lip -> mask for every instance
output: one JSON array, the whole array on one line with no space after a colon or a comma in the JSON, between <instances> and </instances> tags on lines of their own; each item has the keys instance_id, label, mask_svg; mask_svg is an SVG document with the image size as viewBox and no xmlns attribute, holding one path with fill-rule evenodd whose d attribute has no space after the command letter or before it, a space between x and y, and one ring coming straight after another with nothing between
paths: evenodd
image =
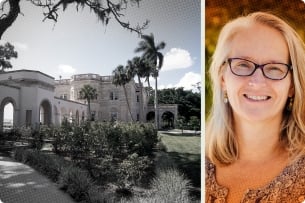
<instances>
[{"instance_id":1,"label":"lip","mask_svg":"<svg viewBox=\"0 0 305 203\"><path fill-rule=\"evenodd\" d=\"M243 94L244 97L248 100L255 102L262 102L267 101L272 98L270 97L272 96L264 95L257 95L247 94Z\"/></svg>"}]
</instances>

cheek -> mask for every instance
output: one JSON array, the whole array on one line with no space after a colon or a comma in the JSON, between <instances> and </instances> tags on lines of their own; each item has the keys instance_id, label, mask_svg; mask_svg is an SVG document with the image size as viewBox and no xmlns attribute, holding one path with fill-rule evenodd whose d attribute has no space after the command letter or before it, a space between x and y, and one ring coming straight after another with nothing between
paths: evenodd
<instances>
[{"instance_id":1,"label":"cheek","mask_svg":"<svg viewBox=\"0 0 305 203\"><path fill-rule=\"evenodd\" d=\"M228 72L228 68L227 68L223 71L222 80L222 90L224 91L228 91L228 89L231 85L232 81L231 80L230 74Z\"/></svg>"},{"instance_id":2,"label":"cheek","mask_svg":"<svg viewBox=\"0 0 305 203\"><path fill-rule=\"evenodd\" d=\"M241 80L243 79L239 77L231 74L226 71L223 76L222 85L222 87L223 91L227 91L229 94L229 92L233 92L237 91L238 88L239 90L239 87L244 86L244 80Z\"/></svg>"}]
</instances>

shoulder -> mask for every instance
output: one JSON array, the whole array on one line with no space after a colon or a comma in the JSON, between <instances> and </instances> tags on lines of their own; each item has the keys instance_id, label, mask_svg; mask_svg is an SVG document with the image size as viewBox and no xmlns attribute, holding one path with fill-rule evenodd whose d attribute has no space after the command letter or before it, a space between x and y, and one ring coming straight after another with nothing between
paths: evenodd
<instances>
[{"instance_id":1,"label":"shoulder","mask_svg":"<svg viewBox=\"0 0 305 203\"><path fill-rule=\"evenodd\" d=\"M216 171L216 167L207 157L205 160L205 194L206 202L225 202L225 200L229 190L227 188L217 184L216 177L215 178Z\"/></svg>"},{"instance_id":2,"label":"shoulder","mask_svg":"<svg viewBox=\"0 0 305 203\"><path fill-rule=\"evenodd\" d=\"M206 185L211 185L213 182L214 177L215 179L215 165L207 158L205 158L205 175Z\"/></svg>"},{"instance_id":3,"label":"shoulder","mask_svg":"<svg viewBox=\"0 0 305 203\"><path fill-rule=\"evenodd\" d=\"M291 173L290 175L298 176L303 177L305 178L305 155L304 155L300 157L296 160L290 164L291 165L286 168L288 168L287 172Z\"/></svg>"},{"instance_id":4,"label":"shoulder","mask_svg":"<svg viewBox=\"0 0 305 203\"><path fill-rule=\"evenodd\" d=\"M210 158L205 158L205 170L206 176L209 176L214 175L215 171L215 165L208 159Z\"/></svg>"},{"instance_id":5,"label":"shoulder","mask_svg":"<svg viewBox=\"0 0 305 203\"><path fill-rule=\"evenodd\" d=\"M295 202L303 202L305 199L305 155L302 156L296 160L285 169L282 174L279 182L283 182L282 183L281 193L283 200L294 199ZM289 198L287 199L284 198Z\"/></svg>"}]
</instances>

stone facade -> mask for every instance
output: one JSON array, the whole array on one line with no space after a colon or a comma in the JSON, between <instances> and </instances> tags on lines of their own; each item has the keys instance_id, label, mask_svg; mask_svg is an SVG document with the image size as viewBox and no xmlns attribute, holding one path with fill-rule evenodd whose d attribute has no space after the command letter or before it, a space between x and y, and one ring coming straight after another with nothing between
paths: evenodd
<instances>
[{"instance_id":1,"label":"stone facade","mask_svg":"<svg viewBox=\"0 0 305 203\"><path fill-rule=\"evenodd\" d=\"M88 84L97 90L95 98L90 102L91 112L95 121L108 121L115 120L129 122L133 120L143 122L154 121L154 111L153 106L148 105L148 96L146 91L142 88L133 80L125 85L127 98L131 109L131 116L129 112L123 87L112 84L112 76L101 76L97 74L82 74L74 75L69 79L54 80L54 78L39 71L27 70L19 70L15 71L5 72L0 73L0 132L3 128L4 118L4 107L10 102L13 107L13 122L14 126L29 126L36 127L41 124L51 125L60 125L63 119L66 118L70 121L74 120L78 123L88 118L88 106L85 100L80 98L80 92L84 85ZM162 119L170 115L171 119L166 121L173 127L178 114L177 105L159 105L159 126L164 123Z\"/></svg>"},{"instance_id":2,"label":"stone facade","mask_svg":"<svg viewBox=\"0 0 305 203\"><path fill-rule=\"evenodd\" d=\"M11 103L13 107L13 126L30 126L34 128L42 124L49 125L51 124L60 125L63 118L69 116L60 109L68 109L76 115L85 115L88 106L79 102L65 100L55 97L55 83L54 78L38 71L26 70L18 70L16 71L4 72L0 73L0 132L3 128L4 108L6 104Z\"/></svg>"},{"instance_id":3,"label":"stone facade","mask_svg":"<svg viewBox=\"0 0 305 203\"><path fill-rule=\"evenodd\" d=\"M96 121L103 121L118 120L128 122L133 121L131 120L145 122L146 120L144 116L147 110L147 93L142 89L143 97L143 108L141 112L141 93L141 89L138 84L133 80L124 86L126 87L127 98L129 102L132 116L131 118L125 96L123 87L112 84L112 76L101 76L97 74L77 74L79 75L74 75L69 79L63 79L55 81L55 96L61 98L65 99L79 102L86 103L86 100L81 99L80 94L81 89L87 84L96 89L97 93L96 98L91 101L90 105L92 116Z\"/></svg>"}]
</instances>

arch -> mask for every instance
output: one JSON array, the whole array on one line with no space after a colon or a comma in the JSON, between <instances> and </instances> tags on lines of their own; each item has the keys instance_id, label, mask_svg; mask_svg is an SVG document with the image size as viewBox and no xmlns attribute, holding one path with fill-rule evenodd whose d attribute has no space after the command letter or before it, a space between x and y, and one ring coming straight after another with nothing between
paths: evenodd
<instances>
[{"instance_id":1,"label":"arch","mask_svg":"<svg viewBox=\"0 0 305 203\"><path fill-rule=\"evenodd\" d=\"M146 118L147 122L154 122L155 116L155 112L153 111L151 111L147 113Z\"/></svg>"},{"instance_id":2,"label":"arch","mask_svg":"<svg viewBox=\"0 0 305 203\"><path fill-rule=\"evenodd\" d=\"M3 115L3 130L9 130L13 128L14 124L13 120L14 112L14 108L12 103L10 102L8 103L4 106Z\"/></svg>"},{"instance_id":3,"label":"arch","mask_svg":"<svg viewBox=\"0 0 305 203\"><path fill-rule=\"evenodd\" d=\"M174 128L174 123L175 117L173 112L169 111L165 111L161 116L161 128L165 129L169 129Z\"/></svg>"},{"instance_id":4,"label":"arch","mask_svg":"<svg viewBox=\"0 0 305 203\"><path fill-rule=\"evenodd\" d=\"M117 121L119 118L119 114L117 108L113 107L110 109L110 121Z\"/></svg>"},{"instance_id":5,"label":"arch","mask_svg":"<svg viewBox=\"0 0 305 203\"><path fill-rule=\"evenodd\" d=\"M56 105L53 106L54 112L53 116L54 114L54 124L57 126L61 125L60 124L60 113Z\"/></svg>"},{"instance_id":6,"label":"arch","mask_svg":"<svg viewBox=\"0 0 305 203\"><path fill-rule=\"evenodd\" d=\"M68 120L71 124L73 122L74 118L73 110L71 109L69 109L68 116Z\"/></svg>"},{"instance_id":7,"label":"arch","mask_svg":"<svg viewBox=\"0 0 305 203\"><path fill-rule=\"evenodd\" d=\"M78 126L80 122L79 115L79 110L76 110L75 117L75 121Z\"/></svg>"},{"instance_id":8,"label":"arch","mask_svg":"<svg viewBox=\"0 0 305 203\"><path fill-rule=\"evenodd\" d=\"M51 115L52 109L50 102L47 100L43 100L40 105L39 108L39 122L43 125L50 125L51 123L51 117L52 119Z\"/></svg>"},{"instance_id":9,"label":"arch","mask_svg":"<svg viewBox=\"0 0 305 203\"><path fill-rule=\"evenodd\" d=\"M61 107L60 112L60 123L61 123L66 119L68 119L68 115L67 110L63 107Z\"/></svg>"},{"instance_id":10,"label":"arch","mask_svg":"<svg viewBox=\"0 0 305 203\"><path fill-rule=\"evenodd\" d=\"M85 111L82 111L81 121L84 122L85 120Z\"/></svg>"},{"instance_id":11,"label":"arch","mask_svg":"<svg viewBox=\"0 0 305 203\"><path fill-rule=\"evenodd\" d=\"M15 125L16 119L15 110L16 112L16 103L14 99L10 97L7 97L3 99L0 105L0 130L1 132L4 128L13 127L10 125ZM3 123L5 122L9 122L5 120L4 121L4 117L7 112L5 112L7 105L11 104L11 108L12 108L10 113L13 115L10 115L10 122L9 126L8 123Z\"/></svg>"}]
</instances>

